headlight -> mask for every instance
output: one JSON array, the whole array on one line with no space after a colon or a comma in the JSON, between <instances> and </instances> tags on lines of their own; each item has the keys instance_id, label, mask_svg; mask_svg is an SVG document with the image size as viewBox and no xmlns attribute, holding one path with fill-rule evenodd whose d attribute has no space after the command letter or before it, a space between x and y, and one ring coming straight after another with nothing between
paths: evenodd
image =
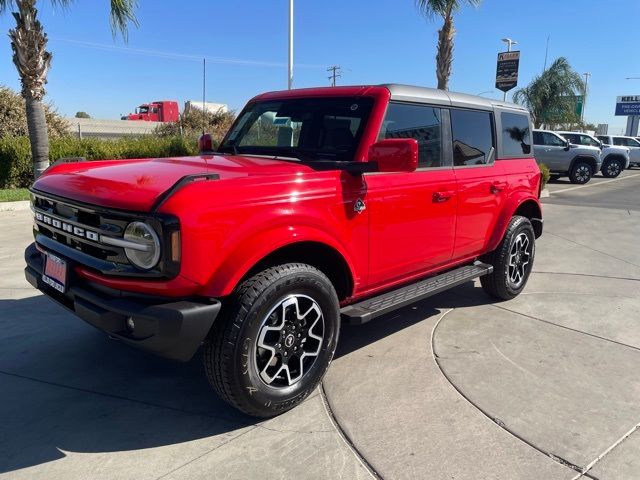
<instances>
[{"instance_id":1,"label":"headlight","mask_svg":"<svg viewBox=\"0 0 640 480\"><path fill-rule=\"evenodd\" d=\"M150 226L142 222L132 222L126 228L123 239L136 245L125 246L125 253L130 262L139 268L146 270L153 268L159 261L161 249L160 242L156 233Z\"/></svg>"}]
</instances>

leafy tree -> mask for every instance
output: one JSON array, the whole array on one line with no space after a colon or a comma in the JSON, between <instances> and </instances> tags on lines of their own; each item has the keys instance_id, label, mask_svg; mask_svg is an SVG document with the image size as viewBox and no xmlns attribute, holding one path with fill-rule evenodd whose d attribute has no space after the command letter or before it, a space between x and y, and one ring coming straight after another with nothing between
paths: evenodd
<instances>
[{"instance_id":1,"label":"leafy tree","mask_svg":"<svg viewBox=\"0 0 640 480\"><path fill-rule=\"evenodd\" d=\"M37 0L0 0L0 14L4 13L13 5L15 9L12 13L17 26L9 31L13 53L13 61L18 71L22 87L21 94L25 101L26 114L34 167L34 174L36 178L47 168L49 149L45 108L43 101L48 72L51 64L52 54L46 50L48 39L43 27L38 19ZM129 23L137 24L134 13L138 0L110 0L111 10L111 26L113 34L120 32L126 41L127 29ZM73 0L50 0L53 5L68 7Z\"/></svg>"},{"instance_id":2,"label":"leafy tree","mask_svg":"<svg viewBox=\"0 0 640 480\"><path fill-rule=\"evenodd\" d=\"M171 137L181 134L187 138L197 138L202 134L203 126L206 133L211 133L215 142L220 142L227 131L229 129L235 118L234 112L215 112L203 111L199 109L193 109L188 112L181 115L180 122L165 123L156 127L155 132L158 136L165 137Z\"/></svg>"},{"instance_id":3,"label":"leafy tree","mask_svg":"<svg viewBox=\"0 0 640 480\"><path fill-rule=\"evenodd\" d=\"M0 138L9 137L17 137L28 136L28 129L25 106L25 101L19 93L5 86L0 86ZM51 105L45 104L44 111L49 137L54 138L58 138L69 134L69 125L65 119L59 115Z\"/></svg>"},{"instance_id":4,"label":"leafy tree","mask_svg":"<svg viewBox=\"0 0 640 480\"><path fill-rule=\"evenodd\" d=\"M452 67L455 30L453 20L453 16L460 8L462 4L468 4L475 7L479 6L482 0L415 0L417 8L428 18L436 16L442 17L444 21L442 28L438 31L438 42L436 60L436 72L438 83L438 89L447 90Z\"/></svg>"},{"instance_id":5,"label":"leafy tree","mask_svg":"<svg viewBox=\"0 0 640 480\"><path fill-rule=\"evenodd\" d=\"M83 111L76 112L75 117L75 118L79 118L90 119L91 117L89 114Z\"/></svg>"},{"instance_id":6,"label":"leafy tree","mask_svg":"<svg viewBox=\"0 0 640 480\"><path fill-rule=\"evenodd\" d=\"M576 96L584 94L585 84L580 74L572 69L566 58L560 57L545 71L540 75L535 77L528 86L516 91L513 97L515 102L526 106L532 113L536 127L543 125L550 125L578 123L579 119L575 110Z\"/></svg>"}]
</instances>

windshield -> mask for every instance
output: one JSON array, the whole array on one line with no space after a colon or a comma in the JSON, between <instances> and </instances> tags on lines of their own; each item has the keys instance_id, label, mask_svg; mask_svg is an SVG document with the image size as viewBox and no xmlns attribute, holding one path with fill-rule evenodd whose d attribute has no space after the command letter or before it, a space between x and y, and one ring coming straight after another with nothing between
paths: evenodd
<instances>
[{"instance_id":1,"label":"windshield","mask_svg":"<svg viewBox=\"0 0 640 480\"><path fill-rule=\"evenodd\" d=\"M146 106L141 106L137 108L139 114L145 114L149 112L149 107L145 105Z\"/></svg>"},{"instance_id":2,"label":"windshield","mask_svg":"<svg viewBox=\"0 0 640 480\"><path fill-rule=\"evenodd\" d=\"M331 98L317 97L257 102L248 105L236 122L218 150L224 152L292 157L302 160L319 160L352 161L373 104L373 99L364 97L345 97Z\"/></svg>"}]
</instances>

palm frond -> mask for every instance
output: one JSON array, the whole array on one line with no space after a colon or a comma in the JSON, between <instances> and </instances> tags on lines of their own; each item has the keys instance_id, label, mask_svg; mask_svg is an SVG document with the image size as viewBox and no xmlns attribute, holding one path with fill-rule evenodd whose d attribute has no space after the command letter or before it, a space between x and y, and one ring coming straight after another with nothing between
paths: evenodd
<instances>
[{"instance_id":1,"label":"palm frond","mask_svg":"<svg viewBox=\"0 0 640 480\"><path fill-rule=\"evenodd\" d=\"M415 0L416 6L421 13L427 17L432 18L430 17L438 16L445 17L458 10L464 3L477 8L481 3L482 0Z\"/></svg>"},{"instance_id":2,"label":"palm frond","mask_svg":"<svg viewBox=\"0 0 640 480\"><path fill-rule=\"evenodd\" d=\"M126 42L128 35L128 28L129 24L133 24L136 27L138 27L138 22L136 18L135 13L138 4L137 0L111 0L111 6L110 21L113 35L115 36L119 31Z\"/></svg>"}]
</instances>

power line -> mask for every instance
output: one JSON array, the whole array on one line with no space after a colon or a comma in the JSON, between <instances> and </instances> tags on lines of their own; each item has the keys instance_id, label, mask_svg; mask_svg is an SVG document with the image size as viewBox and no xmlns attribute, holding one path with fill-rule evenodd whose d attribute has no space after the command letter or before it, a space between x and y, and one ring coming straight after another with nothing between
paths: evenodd
<instances>
[{"instance_id":1,"label":"power line","mask_svg":"<svg viewBox=\"0 0 640 480\"><path fill-rule=\"evenodd\" d=\"M340 66L334 65L326 69L327 70L325 71L332 72L330 76L326 77L332 82L332 86L335 87L336 85L336 80L342 76L341 71L342 73L342 69Z\"/></svg>"}]
</instances>

